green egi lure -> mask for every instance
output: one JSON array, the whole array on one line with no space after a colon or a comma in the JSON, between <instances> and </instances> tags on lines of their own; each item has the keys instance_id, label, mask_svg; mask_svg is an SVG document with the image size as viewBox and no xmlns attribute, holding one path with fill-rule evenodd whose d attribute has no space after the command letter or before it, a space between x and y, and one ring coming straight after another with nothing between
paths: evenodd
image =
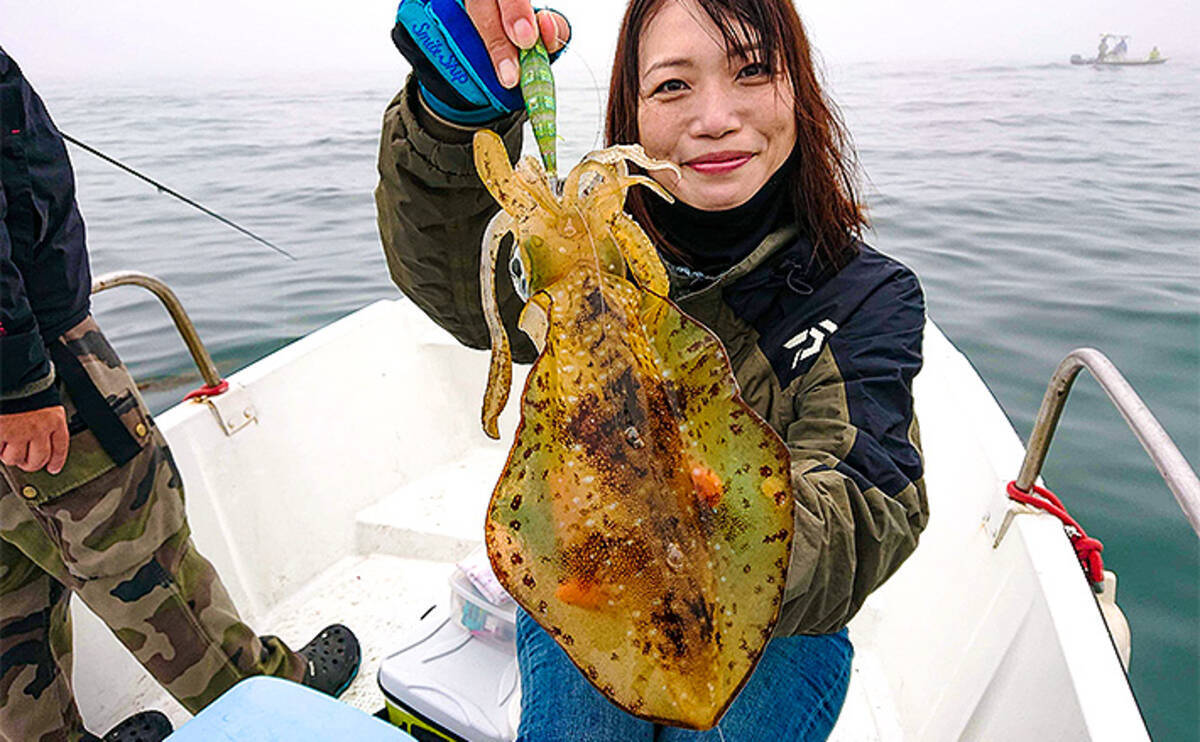
<instances>
[{"instance_id":1,"label":"green egi lure","mask_svg":"<svg viewBox=\"0 0 1200 742\"><path fill-rule=\"evenodd\" d=\"M554 79L547 50L540 37L534 47L520 50L520 86L543 164L553 184L557 182L556 129L556 101Z\"/></svg>"}]
</instances>

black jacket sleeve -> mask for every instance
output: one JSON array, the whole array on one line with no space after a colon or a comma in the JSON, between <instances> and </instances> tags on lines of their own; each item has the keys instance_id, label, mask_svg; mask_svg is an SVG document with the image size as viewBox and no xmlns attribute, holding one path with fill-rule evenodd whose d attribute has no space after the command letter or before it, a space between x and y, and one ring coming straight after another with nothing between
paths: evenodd
<instances>
[{"instance_id":1,"label":"black jacket sleeve","mask_svg":"<svg viewBox=\"0 0 1200 742\"><path fill-rule=\"evenodd\" d=\"M4 220L8 211L4 190L0 187L0 413L20 412L59 404L60 400L54 385L54 372L25 292L23 278L12 258L12 242Z\"/></svg>"},{"instance_id":2,"label":"black jacket sleeve","mask_svg":"<svg viewBox=\"0 0 1200 742\"><path fill-rule=\"evenodd\" d=\"M90 275L83 222L76 202L74 173L62 138L39 96L28 83L17 64L0 49L0 413L20 412L59 404L54 381L54 370L45 345L86 317L90 309Z\"/></svg>"}]
</instances>

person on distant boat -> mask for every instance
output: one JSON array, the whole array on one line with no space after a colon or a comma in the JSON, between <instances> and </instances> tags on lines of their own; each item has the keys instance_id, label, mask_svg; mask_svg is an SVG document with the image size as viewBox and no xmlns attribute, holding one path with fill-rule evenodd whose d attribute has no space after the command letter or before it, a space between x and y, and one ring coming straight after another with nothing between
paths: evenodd
<instances>
[{"instance_id":1,"label":"person on distant boat","mask_svg":"<svg viewBox=\"0 0 1200 742\"><path fill-rule=\"evenodd\" d=\"M1121 37L1111 53L1111 56L1117 59L1123 59L1127 52L1127 43L1125 37Z\"/></svg>"},{"instance_id":2,"label":"person on distant boat","mask_svg":"<svg viewBox=\"0 0 1200 742\"><path fill-rule=\"evenodd\" d=\"M1108 53L1108 35L1103 35L1098 50L1097 61L1104 62Z\"/></svg>"},{"instance_id":3,"label":"person on distant boat","mask_svg":"<svg viewBox=\"0 0 1200 742\"><path fill-rule=\"evenodd\" d=\"M1154 46L1148 56L1148 59L1152 61L1158 60L1161 58L1161 54L1157 46Z\"/></svg>"},{"instance_id":4,"label":"person on distant boat","mask_svg":"<svg viewBox=\"0 0 1200 742\"><path fill-rule=\"evenodd\" d=\"M914 549L929 517L911 383L920 368L925 315L922 289L914 272L859 240L867 221L860 202L847 131L820 88L803 27L791 0L632 0L626 9L609 86L606 143L640 143L651 156L679 164L683 178L657 171L651 175L678 200L673 205L631 189L625 206L655 241L671 279L670 296L684 311L714 331L728 351L744 398L790 445L796 526L784 605L760 665L720 722L720 729L702 733L651 724L619 709L593 688L533 616L518 613L517 650L522 691L519 739L523 742L614 740L824 740L830 734L845 698L853 652L845 627L872 591L890 577ZM413 302L466 346L483 349L491 345L480 302L480 245L487 222L499 209L476 175L470 141L480 126L499 132L514 155L522 143L522 105L496 105L475 81L512 88L517 82L517 49L531 47L539 33L550 51L559 51L570 34L564 18L548 11L534 13L528 0L478 0L465 3L471 23L442 24L464 36L476 28L491 59L467 72L453 55L428 54L401 22L392 37L415 71L384 112L376 195L378 226L392 278ZM532 362L537 350L516 328L523 301L510 281L500 278L495 287L516 360ZM511 241L504 242L498 264L509 264Z\"/></svg>"},{"instance_id":5,"label":"person on distant boat","mask_svg":"<svg viewBox=\"0 0 1200 742\"><path fill-rule=\"evenodd\" d=\"M273 636L258 637L241 619L212 566L192 545L179 471L132 378L90 314L91 279L83 222L76 202L74 176L63 139L18 65L0 48L0 475L0 739L5 742L100 741L85 728L72 691L70 597L77 594L161 685L194 714L242 678L262 673L291 679L335 695L343 691L358 670L359 650L353 635L342 625L329 626L297 653ZM103 737L104 742L157 742L172 731L166 716L152 710L127 718Z\"/></svg>"}]
</instances>

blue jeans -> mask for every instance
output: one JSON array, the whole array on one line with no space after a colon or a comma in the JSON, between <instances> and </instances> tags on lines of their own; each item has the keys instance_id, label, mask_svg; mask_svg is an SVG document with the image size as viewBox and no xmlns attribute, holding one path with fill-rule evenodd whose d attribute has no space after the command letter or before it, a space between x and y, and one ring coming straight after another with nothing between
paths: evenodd
<instances>
[{"instance_id":1,"label":"blue jeans","mask_svg":"<svg viewBox=\"0 0 1200 742\"><path fill-rule=\"evenodd\" d=\"M771 639L751 678L715 728L702 732L657 725L640 719L618 708L587 682L556 642L522 609L518 613L516 641L522 691L519 742L753 742L758 739L773 742L817 742L828 738L842 706L848 688L853 650L845 629L834 634Z\"/></svg>"}]
</instances>

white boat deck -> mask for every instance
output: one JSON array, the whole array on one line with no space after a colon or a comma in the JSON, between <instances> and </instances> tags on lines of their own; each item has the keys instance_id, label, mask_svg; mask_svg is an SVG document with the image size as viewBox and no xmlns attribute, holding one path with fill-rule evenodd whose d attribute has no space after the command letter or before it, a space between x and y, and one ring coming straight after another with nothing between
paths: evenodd
<instances>
[{"instance_id":1,"label":"white boat deck","mask_svg":"<svg viewBox=\"0 0 1200 742\"><path fill-rule=\"evenodd\" d=\"M487 500L450 502L449 495L472 490L461 486L465 477L499 470L493 454L446 466L400 490L380 504L366 509L357 518L358 554L343 558L268 612L259 625L297 648L327 624L341 622L353 628L360 640L364 655L359 675L340 700L371 714L384 707L384 700L375 678L381 661L391 653L429 607L445 603L449 594L448 580L456 561L481 544L470 537L480 532L483 524L472 513L481 513ZM831 741L884 742L903 739L878 658L860 648L856 654L847 702ZM146 706L163 709L177 726L187 721L189 714L148 678L138 702ZM413 530L414 521L432 526L430 531ZM483 463L494 464L484 469L474 465Z\"/></svg>"},{"instance_id":2,"label":"white boat deck","mask_svg":"<svg viewBox=\"0 0 1200 742\"><path fill-rule=\"evenodd\" d=\"M219 404L252 413L253 423L227 436L212 409L200 404L179 405L158 417L184 476L196 545L214 563L249 624L299 647L328 622L343 622L357 632L364 649L364 667L344 699L370 713L384 705L374 677L380 660L400 647L404 634L430 605L447 600L449 571L482 539L484 511L508 445L485 439L477 423L488 356L459 347L406 302L379 302L294 344L231 377L235 389ZM836 740L1076 739L1133 741L1149 739L1100 615L1058 522L1048 516L1019 516L998 548L992 548L996 527L1007 506L1003 485L1016 474L1023 450L1010 424L969 364L931 324L926 334L924 370L917 380L916 397L925 453L931 520L916 554L870 600L850 625L856 653L850 694L834 734ZM86 719L99 729L140 707L160 707L179 724L187 718L93 617L76 607L77 695ZM500 422L502 437L516 430L516 405L511 402Z\"/></svg>"}]
</instances>

